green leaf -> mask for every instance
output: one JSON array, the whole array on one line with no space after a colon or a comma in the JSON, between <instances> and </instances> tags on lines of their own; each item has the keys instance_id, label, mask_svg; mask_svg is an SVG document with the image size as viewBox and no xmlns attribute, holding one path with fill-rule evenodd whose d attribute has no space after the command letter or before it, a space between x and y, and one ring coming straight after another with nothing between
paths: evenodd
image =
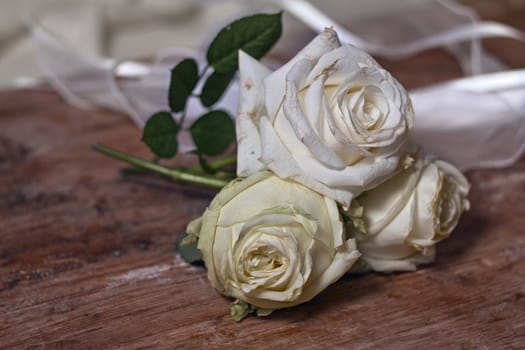
<instances>
[{"instance_id":1,"label":"green leaf","mask_svg":"<svg viewBox=\"0 0 525 350\"><path fill-rule=\"evenodd\" d=\"M230 313L235 322L239 322L251 314L255 313L257 309L257 308L252 305L238 299L237 299L230 304Z\"/></svg>"},{"instance_id":2,"label":"green leaf","mask_svg":"<svg viewBox=\"0 0 525 350\"><path fill-rule=\"evenodd\" d=\"M197 152L197 153L199 160L199 164L202 169L205 173L213 175L214 174L218 171L217 170L212 168L207 160L202 154Z\"/></svg>"},{"instance_id":3,"label":"green leaf","mask_svg":"<svg viewBox=\"0 0 525 350\"><path fill-rule=\"evenodd\" d=\"M226 111L218 110L217 110L206 113L193 123L193 124L190 128L191 135L199 153L210 156L215 156L225 151L231 143L235 141L235 128L234 123Z\"/></svg>"},{"instance_id":4,"label":"green leaf","mask_svg":"<svg viewBox=\"0 0 525 350\"><path fill-rule=\"evenodd\" d=\"M163 111L154 114L146 123L143 132L142 140L158 158L172 158L177 152L178 146L177 135L180 128L169 112Z\"/></svg>"},{"instance_id":5,"label":"green leaf","mask_svg":"<svg viewBox=\"0 0 525 350\"><path fill-rule=\"evenodd\" d=\"M177 251L186 263L192 264L201 261L202 257L200 251L197 249L198 241L195 236L191 235L186 235L179 237L176 243Z\"/></svg>"},{"instance_id":6,"label":"green leaf","mask_svg":"<svg viewBox=\"0 0 525 350\"><path fill-rule=\"evenodd\" d=\"M184 110L187 101L198 81L198 67L196 62L194 59L188 58L178 63L171 71L171 77L168 95L168 100L171 111L180 112Z\"/></svg>"},{"instance_id":7,"label":"green leaf","mask_svg":"<svg viewBox=\"0 0 525 350\"><path fill-rule=\"evenodd\" d=\"M207 107L211 106L219 100L222 96L229 85L235 74L235 71L226 73L221 73L215 71L208 77L205 83L200 96L201 101L203 105Z\"/></svg>"},{"instance_id":8,"label":"green leaf","mask_svg":"<svg viewBox=\"0 0 525 350\"><path fill-rule=\"evenodd\" d=\"M216 72L225 73L232 72L237 70L238 62L238 50L241 49L254 58L258 59L264 56L280 37L282 31L281 18L281 13L275 14L259 14L245 17L233 22L219 32L210 45L207 52L207 58L208 64L214 68Z\"/></svg>"},{"instance_id":9,"label":"green leaf","mask_svg":"<svg viewBox=\"0 0 525 350\"><path fill-rule=\"evenodd\" d=\"M195 155L198 157L200 169L198 169L199 173L203 172L206 174L212 175L216 173L217 173L217 169L214 169L210 164L203 154L201 153L196 149L188 152Z\"/></svg>"}]
</instances>

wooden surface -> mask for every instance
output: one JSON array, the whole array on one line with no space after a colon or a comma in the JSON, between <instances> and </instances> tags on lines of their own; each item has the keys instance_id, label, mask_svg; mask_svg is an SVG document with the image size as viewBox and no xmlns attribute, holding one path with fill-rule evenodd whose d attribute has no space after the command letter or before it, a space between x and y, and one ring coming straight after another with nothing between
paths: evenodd
<instances>
[{"instance_id":1,"label":"wooden surface","mask_svg":"<svg viewBox=\"0 0 525 350\"><path fill-rule=\"evenodd\" d=\"M123 176L118 172L121 165L90 150L90 144L101 143L147 157L149 153L140 142L140 132L124 116L104 111L82 111L67 105L50 89L0 92L0 349L159 349L238 348L379 349L524 349L525 342L525 157L511 168L470 172L472 210L464 216L452 237L440 244L436 263L411 274L346 276L311 302L296 308L280 311L264 319L250 318L235 324L229 316L229 301L215 292L207 282L204 268L184 264L175 252L174 243L190 219L199 215L212 198L214 191L165 181L155 176ZM382 62L409 87L451 78L461 73L445 52L433 50L401 62ZM484 10L484 17L507 21L525 31L525 4L521 1L494 2L492 11ZM513 67L525 67L525 46L509 40L491 41L488 46Z\"/></svg>"}]
</instances>

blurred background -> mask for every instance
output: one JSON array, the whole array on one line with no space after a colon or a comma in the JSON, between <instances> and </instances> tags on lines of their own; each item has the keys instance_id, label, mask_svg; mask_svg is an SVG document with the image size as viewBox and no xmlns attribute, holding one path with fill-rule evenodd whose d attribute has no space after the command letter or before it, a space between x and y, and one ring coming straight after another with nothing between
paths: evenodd
<instances>
[{"instance_id":1,"label":"blurred background","mask_svg":"<svg viewBox=\"0 0 525 350\"><path fill-rule=\"evenodd\" d=\"M191 52L202 52L219 28L239 16L255 12L279 10L286 1L255 0L251 1L231 0L205 0L183 1L159 0L68 0L11 1L0 0L0 86L25 86L33 84L43 77L37 58L40 53L36 50L30 27L38 26L57 39L68 49L86 57L103 57L118 60L146 60L172 48L187 49ZM313 0L309 1L325 14L349 30L370 42L385 45L394 45L404 43L448 29L456 25L470 23L476 16L476 12L464 6L473 6L486 17L497 19L498 14L490 9L495 0L464 0L458 1L418 0ZM286 59L303 46L315 34L312 29L289 13L284 13L284 36L272 53L272 58ZM525 0L499 0L497 9L503 2L505 8L525 8ZM463 50L458 46L452 50L460 62L469 59L468 55L458 51L469 49L465 44ZM502 67L495 61L485 65L485 71L497 70ZM468 64L463 62L464 73L469 74Z\"/></svg>"}]
</instances>

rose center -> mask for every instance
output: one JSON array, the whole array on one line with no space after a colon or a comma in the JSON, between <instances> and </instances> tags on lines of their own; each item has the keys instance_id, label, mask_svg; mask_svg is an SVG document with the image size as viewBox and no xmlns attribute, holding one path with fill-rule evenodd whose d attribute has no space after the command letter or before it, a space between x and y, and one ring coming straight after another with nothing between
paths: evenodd
<instances>
[{"instance_id":1,"label":"rose center","mask_svg":"<svg viewBox=\"0 0 525 350\"><path fill-rule=\"evenodd\" d=\"M384 96L378 88L374 86L354 86L347 90L347 99L348 107L362 128L366 130L374 130L380 128L383 122L384 117L388 109Z\"/></svg>"},{"instance_id":2,"label":"rose center","mask_svg":"<svg viewBox=\"0 0 525 350\"><path fill-rule=\"evenodd\" d=\"M288 266L288 259L281 254L278 250L272 247L259 247L248 253L247 259L244 259L243 268L246 275L256 277L280 272Z\"/></svg>"}]
</instances>

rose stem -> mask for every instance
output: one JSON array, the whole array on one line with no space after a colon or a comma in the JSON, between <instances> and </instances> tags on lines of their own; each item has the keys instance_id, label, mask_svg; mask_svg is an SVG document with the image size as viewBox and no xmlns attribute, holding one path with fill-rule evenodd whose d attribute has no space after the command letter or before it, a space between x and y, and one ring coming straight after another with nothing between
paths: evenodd
<instances>
[{"instance_id":1,"label":"rose stem","mask_svg":"<svg viewBox=\"0 0 525 350\"><path fill-rule=\"evenodd\" d=\"M150 162L138 158L126 153L118 151L108 147L100 145L93 145L92 148L101 153L113 158L124 161L134 166L144 169L152 171L176 180L203 185L215 188L223 188L229 181L192 174L186 172L182 170L169 168Z\"/></svg>"},{"instance_id":2,"label":"rose stem","mask_svg":"<svg viewBox=\"0 0 525 350\"><path fill-rule=\"evenodd\" d=\"M232 155L225 157L215 161L211 162L208 163L208 167L214 171L217 171L224 167L229 165L234 164L237 162L237 156L235 155ZM198 166L199 167L194 167L187 169L188 174L189 173L196 174L200 174L204 173L204 171L202 167ZM225 171L224 175L228 175L230 173Z\"/></svg>"}]
</instances>

